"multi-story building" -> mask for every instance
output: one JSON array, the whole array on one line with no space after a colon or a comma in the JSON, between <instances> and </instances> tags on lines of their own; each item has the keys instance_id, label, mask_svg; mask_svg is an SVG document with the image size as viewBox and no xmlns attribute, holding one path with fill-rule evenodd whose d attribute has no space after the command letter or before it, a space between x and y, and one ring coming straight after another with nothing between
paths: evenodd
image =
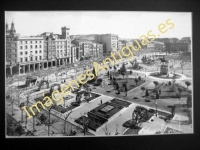
<instances>
[{"instance_id":1,"label":"multi-story building","mask_svg":"<svg viewBox=\"0 0 200 150\"><path fill-rule=\"evenodd\" d=\"M158 41L164 43L170 43L170 39L168 38L157 38L153 41Z\"/></svg>"},{"instance_id":2,"label":"multi-story building","mask_svg":"<svg viewBox=\"0 0 200 150\"><path fill-rule=\"evenodd\" d=\"M177 43L178 41L178 39L176 38L170 38L170 43Z\"/></svg>"},{"instance_id":3,"label":"multi-story building","mask_svg":"<svg viewBox=\"0 0 200 150\"><path fill-rule=\"evenodd\" d=\"M122 42L120 41L118 41L118 49L121 50L122 48Z\"/></svg>"},{"instance_id":4,"label":"multi-story building","mask_svg":"<svg viewBox=\"0 0 200 150\"><path fill-rule=\"evenodd\" d=\"M31 62L41 60L43 59L43 38L41 37L18 37L16 41L17 45L18 53L18 62L22 63L25 62Z\"/></svg>"},{"instance_id":5,"label":"multi-story building","mask_svg":"<svg viewBox=\"0 0 200 150\"><path fill-rule=\"evenodd\" d=\"M11 28L10 31L7 22L6 25L6 51L5 49L6 53L6 74L11 74L11 75L15 72L16 72L15 70L17 69L16 66L18 62L17 59L18 55L17 54L17 45L16 40L17 36L16 32L13 21L11 24Z\"/></svg>"},{"instance_id":6,"label":"multi-story building","mask_svg":"<svg viewBox=\"0 0 200 150\"><path fill-rule=\"evenodd\" d=\"M191 44L188 44L188 51L191 52Z\"/></svg>"},{"instance_id":7,"label":"multi-story building","mask_svg":"<svg viewBox=\"0 0 200 150\"><path fill-rule=\"evenodd\" d=\"M80 57L79 46L74 44L71 44L71 62L73 63L78 61L79 59L80 61Z\"/></svg>"},{"instance_id":8,"label":"multi-story building","mask_svg":"<svg viewBox=\"0 0 200 150\"><path fill-rule=\"evenodd\" d=\"M41 64L44 57L43 50L43 43L44 41L42 37L19 37L16 39L17 45L18 55L19 69L19 73L24 73L37 70L38 69L39 71L42 67L42 64Z\"/></svg>"},{"instance_id":9,"label":"multi-story building","mask_svg":"<svg viewBox=\"0 0 200 150\"><path fill-rule=\"evenodd\" d=\"M94 42L92 43L91 43L89 47L90 49L90 54L94 57L98 57L103 55L103 44L98 43Z\"/></svg>"},{"instance_id":10,"label":"multi-story building","mask_svg":"<svg viewBox=\"0 0 200 150\"><path fill-rule=\"evenodd\" d=\"M85 40L78 40L76 39L72 41L72 43L78 46L79 46L80 58L83 57L81 58L86 57L87 57L91 55L90 52L90 45L92 42L93 41Z\"/></svg>"},{"instance_id":11,"label":"multi-story building","mask_svg":"<svg viewBox=\"0 0 200 150\"><path fill-rule=\"evenodd\" d=\"M185 41L187 43L191 43L191 38L189 37L183 37L181 40Z\"/></svg>"},{"instance_id":12,"label":"multi-story building","mask_svg":"<svg viewBox=\"0 0 200 150\"><path fill-rule=\"evenodd\" d=\"M175 46L178 51L188 51L188 47L189 43L185 43L179 42L174 44L176 45Z\"/></svg>"},{"instance_id":13,"label":"multi-story building","mask_svg":"<svg viewBox=\"0 0 200 150\"><path fill-rule=\"evenodd\" d=\"M149 42L147 45L147 50L153 52L158 52L164 49L163 48L164 43L156 41L151 41L153 42Z\"/></svg>"},{"instance_id":14,"label":"multi-story building","mask_svg":"<svg viewBox=\"0 0 200 150\"><path fill-rule=\"evenodd\" d=\"M110 55L111 52L117 52L115 51L119 50L118 41L119 40L118 35L114 34L104 34L100 35L95 35L94 40L95 38L95 41L99 43L103 43L103 44L105 47L104 51L104 55Z\"/></svg>"},{"instance_id":15,"label":"multi-story building","mask_svg":"<svg viewBox=\"0 0 200 150\"><path fill-rule=\"evenodd\" d=\"M45 68L62 65L69 63L71 63L72 59L71 48L71 40L69 36L69 28L63 27L61 29L62 34L61 35L57 34L53 34L53 32L45 32L38 36L22 37L16 34L16 31L14 27L14 23L12 22L10 31L8 28L8 24L6 24L6 71L8 74L12 74L13 69L12 71L13 66L17 66L17 72L22 73L26 73L32 71L39 70ZM78 59L78 52L76 48L76 52L75 55Z\"/></svg>"},{"instance_id":16,"label":"multi-story building","mask_svg":"<svg viewBox=\"0 0 200 150\"><path fill-rule=\"evenodd\" d=\"M69 37L69 28L63 27L61 29L62 34L61 35L57 34L53 34L52 32L46 32L40 35L44 37L44 59L45 59L51 62L53 61L53 64L51 65L56 66L63 65L69 63L71 63L71 41Z\"/></svg>"}]
</instances>

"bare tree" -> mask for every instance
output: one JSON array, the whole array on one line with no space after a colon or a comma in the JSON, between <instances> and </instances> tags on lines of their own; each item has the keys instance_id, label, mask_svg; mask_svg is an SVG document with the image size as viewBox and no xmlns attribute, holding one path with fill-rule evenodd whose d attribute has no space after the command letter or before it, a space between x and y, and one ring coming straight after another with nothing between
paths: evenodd
<instances>
[{"instance_id":1,"label":"bare tree","mask_svg":"<svg viewBox=\"0 0 200 150\"><path fill-rule=\"evenodd\" d=\"M118 135L119 134L118 129L118 123L116 126L116 130L115 135Z\"/></svg>"},{"instance_id":2,"label":"bare tree","mask_svg":"<svg viewBox=\"0 0 200 150\"><path fill-rule=\"evenodd\" d=\"M23 121L23 111L22 107L26 106L25 105L23 101L19 106L21 110L21 124Z\"/></svg>"},{"instance_id":3,"label":"bare tree","mask_svg":"<svg viewBox=\"0 0 200 150\"><path fill-rule=\"evenodd\" d=\"M46 109L48 110L48 114L49 116L47 124L48 128L48 137L50 134L50 127L51 123L50 122L51 118L50 117L51 113L50 113L52 108L54 108L54 105L52 105L48 108L50 109Z\"/></svg>"},{"instance_id":4,"label":"bare tree","mask_svg":"<svg viewBox=\"0 0 200 150\"><path fill-rule=\"evenodd\" d=\"M64 128L63 135L67 134L66 133L66 121L71 113L72 113L72 109L67 115L64 120Z\"/></svg>"},{"instance_id":5,"label":"bare tree","mask_svg":"<svg viewBox=\"0 0 200 150\"><path fill-rule=\"evenodd\" d=\"M20 104L20 95L23 93L24 89L22 89L17 93L18 95L18 107Z\"/></svg>"},{"instance_id":6,"label":"bare tree","mask_svg":"<svg viewBox=\"0 0 200 150\"><path fill-rule=\"evenodd\" d=\"M183 61L179 64L181 65L182 73L183 75L183 71L184 63Z\"/></svg>"},{"instance_id":7,"label":"bare tree","mask_svg":"<svg viewBox=\"0 0 200 150\"><path fill-rule=\"evenodd\" d=\"M107 126L106 124L104 128L102 126L103 132L104 130L105 135L110 135L112 133L109 133Z\"/></svg>"},{"instance_id":8,"label":"bare tree","mask_svg":"<svg viewBox=\"0 0 200 150\"><path fill-rule=\"evenodd\" d=\"M38 115L40 113L36 110L35 112L34 110L37 108L34 108L33 111L34 111L35 115L31 116L33 117L33 132L37 131L35 129L35 119Z\"/></svg>"},{"instance_id":9,"label":"bare tree","mask_svg":"<svg viewBox=\"0 0 200 150\"><path fill-rule=\"evenodd\" d=\"M28 108L28 105L30 98L31 93L29 93L28 95L27 93L26 101L26 105ZM26 123L24 124L27 124L27 119L28 117L26 112Z\"/></svg>"}]
</instances>

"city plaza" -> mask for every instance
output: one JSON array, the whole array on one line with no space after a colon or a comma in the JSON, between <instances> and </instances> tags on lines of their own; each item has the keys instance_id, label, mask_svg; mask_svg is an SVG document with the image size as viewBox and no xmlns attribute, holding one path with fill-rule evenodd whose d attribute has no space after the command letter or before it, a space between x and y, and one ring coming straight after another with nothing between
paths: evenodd
<instances>
[{"instance_id":1,"label":"city plaza","mask_svg":"<svg viewBox=\"0 0 200 150\"><path fill-rule=\"evenodd\" d=\"M134 75L128 75L134 77L139 75L147 81L132 90L128 91L128 96L124 97L123 91L120 95L116 95L113 89L112 85L109 85L110 79L106 77L107 71L99 71L99 78L103 78L103 83L99 86L94 86L89 85L94 95L98 95L97 99L95 97L88 101L85 101L87 97L83 96L81 100L81 105L72 107L72 103L76 101L76 94L72 92L64 101L61 107L69 108L65 113L61 113L58 109L51 109L51 117L56 118L61 121L56 122L50 126L50 131L45 130L44 136L51 134L48 132L52 131L55 136L63 136L60 126L62 121L67 122L66 126L70 126L70 128L76 131L78 136L91 135L100 136L111 135L115 135L150 134L182 133L192 133L194 128L190 125L180 123L188 120L187 115L183 111L181 107L177 109L175 115L171 118L170 122L166 122L161 118L163 117L162 113L167 114L171 115L171 109L166 105L170 104L172 105L178 103L178 99L162 100L158 100L158 110L156 104L156 111L162 112L160 115L158 112L158 116L154 115L146 122L144 122L140 125L141 129L137 132L133 129L122 126L125 122L132 119L132 112L137 106L141 106L148 109L155 109L155 102L146 103L143 98L138 96L139 99L134 100L134 96L138 95L142 96L141 88L142 86L151 87L156 86L151 83L156 79L160 82L160 81L167 82L172 80L170 79L159 79L150 76L151 72L146 71L146 69L142 71L138 71L132 70ZM80 132L84 129L83 121L81 124L81 119L87 119L89 114L94 116L97 120L103 117L105 121L98 125L94 129L92 126L88 125L87 133ZM41 95L42 92L47 92L50 90L46 89L39 91L33 91L38 87L33 85L33 87L21 94L21 98L20 102L26 103L26 95L30 90L31 95L29 99L29 105L34 104L36 96L33 95ZM17 105L14 105L14 108L19 111L14 112L13 118L20 122L22 118L21 117L21 112ZM49 80L51 80L50 87L56 83L62 85L64 80L62 78L58 81L53 80L53 76L49 75ZM182 74L180 78L176 82L183 86L184 81L190 79ZM31 123L27 123L27 129L31 131L33 127ZM182 104L186 103L185 98L181 98L181 102ZM41 109L41 112L48 115L48 111ZM121 62L117 68L119 68L126 60ZM36 130L35 135L39 134L41 131ZM112 102L116 97L118 102ZM127 68L131 66L131 65L128 61ZM113 67L112 69L109 69L110 72L114 71ZM65 82L67 83L70 79L69 77ZM120 110L114 110L119 107L120 105ZM59 87L53 86L54 89ZM82 86L81 90L85 90ZM105 116L109 118L105 120ZM32 122L31 118L28 122ZM11 109L9 105L8 103L8 108ZM134 58L140 58L139 56ZM123 104L124 102L129 104ZM99 112L96 115L95 112ZM156 71L156 65L155 68Z\"/></svg>"}]
</instances>

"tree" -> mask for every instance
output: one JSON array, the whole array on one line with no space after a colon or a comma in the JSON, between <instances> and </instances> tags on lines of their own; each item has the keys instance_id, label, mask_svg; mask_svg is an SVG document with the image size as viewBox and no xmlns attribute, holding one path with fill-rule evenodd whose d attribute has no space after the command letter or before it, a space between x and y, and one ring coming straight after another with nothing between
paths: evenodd
<instances>
[{"instance_id":1,"label":"tree","mask_svg":"<svg viewBox=\"0 0 200 150\"><path fill-rule=\"evenodd\" d=\"M145 96L148 97L149 95L147 88L146 91Z\"/></svg>"},{"instance_id":2,"label":"tree","mask_svg":"<svg viewBox=\"0 0 200 150\"><path fill-rule=\"evenodd\" d=\"M41 124L45 124L47 120L47 116L43 113L42 113L39 118L39 119L41 123Z\"/></svg>"},{"instance_id":3,"label":"tree","mask_svg":"<svg viewBox=\"0 0 200 150\"><path fill-rule=\"evenodd\" d=\"M22 102L19 106L21 110L21 122L23 122L23 111L22 107L24 107L26 105Z\"/></svg>"},{"instance_id":4,"label":"tree","mask_svg":"<svg viewBox=\"0 0 200 150\"><path fill-rule=\"evenodd\" d=\"M191 82L187 81L185 83L187 87L188 90L188 86L192 85L191 84Z\"/></svg>"},{"instance_id":5,"label":"tree","mask_svg":"<svg viewBox=\"0 0 200 150\"><path fill-rule=\"evenodd\" d=\"M136 77L134 80L136 84L137 87L137 84L139 81Z\"/></svg>"},{"instance_id":6,"label":"tree","mask_svg":"<svg viewBox=\"0 0 200 150\"><path fill-rule=\"evenodd\" d=\"M157 116L157 100L159 99L159 95L157 91L156 93L156 99L155 97L156 105L156 118Z\"/></svg>"},{"instance_id":7,"label":"tree","mask_svg":"<svg viewBox=\"0 0 200 150\"><path fill-rule=\"evenodd\" d=\"M12 110L12 117L14 114L14 109L13 111L14 107L13 109L14 102L14 99L12 98L11 98Z\"/></svg>"},{"instance_id":8,"label":"tree","mask_svg":"<svg viewBox=\"0 0 200 150\"><path fill-rule=\"evenodd\" d=\"M126 72L121 72L121 74L123 77L124 80L125 73Z\"/></svg>"},{"instance_id":9,"label":"tree","mask_svg":"<svg viewBox=\"0 0 200 150\"><path fill-rule=\"evenodd\" d=\"M9 100L10 104L11 102L12 110L12 115L14 115L13 108L14 103L15 99L13 98L14 94L13 96L14 90L13 92L13 87L12 87L8 90L10 91L7 91L6 99ZM9 93L9 94L8 95L8 93Z\"/></svg>"},{"instance_id":10,"label":"tree","mask_svg":"<svg viewBox=\"0 0 200 150\"><path fill-rule=\"evenodd\" d=\"M14 129L17 134L19 134L20 137L24 132L24 130L20 124L17 124L16 128Z\"/></svg>"},{"instance_id":11,"label":"tree","mask_svg":"<svg viewBox=\"0 0 200 150\"><path fill-rule=\"evenodd\" d=\"M64 126L63 135L65 135L66 131L66 121L71 113L72 113L72 109L67 115L64 120Z\"/></svg>"},{"instance_id":12,"label":"tree","mask_svg":"<svg viewBox=\"0 0 200 150\"><path fill-rule=\"evenodd\" d=\"M27 94L26 101L26 105L28 108L29 99L31 94ZM27 123L27 117L28 117L26 112L26 125Z\"/></svg>"},{"instance_id":13,"label":"tree","mask_svg":"<svg viewBox=\"0 0 200 150\"><path fill-rule=\"evenodd\" d=\"M116 80L113 80L113 86L116 91L116 84L117 84ZM115 78L114 77L114 79L115 79Z\"/></svg>"},{"instance_id":14,"label":"tree","mask_svg":"<svg viewBox=\"0 0 200 150\"><path fill-rule=\"evenodd\" d=\"M146 89L143 87L141 87L141 90L144 91Z\"/></svg>"},{"instance_id":15,"label":"tree","mask_svg":"<svg viewBox=\"0 0 200 150\"><path fill-rule=\"evenodd\" d=\"M180 64L182 69L182 73L183 75L183 71L184 63L183 60Z\"/></svg>"},{"instance_id":16,"label":"tree","mask_svg":"<svg viewBox=\"0 0 200 150\"><path fill-rule=\"evenodd\" d=\"M119 84L117 82L116 85L116 90L119 92L116 94L120 94Z\"/></svg>"},{"instance_id":17,"label":"tree","mask_svg":"<svg viewBox=\"0 0 200 150\"><path fill-rule=\"evenodd\" d=\"M161 89L159 89L159 95L161 95Z\"/></svg>"},{"instance_id":18,"label":"tree","mask_svg":"<svg viewBox=\"0 0 200 150\"><path fill-rule=\"evenodd\" d=\"M18 94L18 107L20 104L20 95L22 94L23 90L22 88L17 94Z\"/></svg>"},{"instance_id":19,"label":"tree","mask_svg":"<svg viewBox=\"0 0 200 150\"><path fill-rule=\"evenodd\" d=\"M177 88L177 89L179 93L176 94L179 99L179 104L180 106L180 102L181 94L183 90L182 88Z\"/></svg>"},{"instance_id":20,"label":"tree","mask_svg":"<svg viewBox=\"0 0 200 150\"><path fill-rule=\"evenodd\" d=\"M141 77L139 75L138 80L141 81Z\"/></svg>"},{"instance_id":21,"label":"tree","mask_svg":"<svg viewBox=\"0 0 200 150\"><path fill-rule=\"evenodd\" d=\"M120 71L121 71L121 74L123 75L123 79L125 74L126 74L127 70L125 64L123 62L123 64Z\"/></svg>"},{"instance_id":22,"label":"tree","mask_svg":"<svg viewBox=\"0 0 200 150\"><path fill-rule=\"evenodd\" d=\"M130 62L132 66L133 68L135 63L132 61L130 61Z\"/></svg>"},{"instance_id":23,"label":"tree","mask_svg":"<svg viewBox=\"0 0 200 150\"><path fill-rule=\"evenodd\" d=\"M186 103L188 107L191 107L192 105L192 96L190 94L187 96L187 100Z\"/></svg>"},{"instance_id":24,"label":"tree","mask_svg":"<svg viewBox=\"0 0 200 150\"><path fill-rule=\"evenodd\" d=\"M114 68L115 72L117 68L115 65Z\"/></svg>"},{"instance_id":25,"label":"tree","mask_svg":"<svg viewBox=\"0 0 200 150\"><path fill-rule=\"evenodd\" d=\"M109 133L107 126L106 124L104 128L102 128L105 134L106 135L110 135L112 133Z\"/></svg>"},{"instance_id":26,"label":"tree","mask_svg":"<svg viewBox=\"0 0 200 150\"><path fill-rule=\"evenodd\" d=\"M35 112L34 110L35 114L34 116L33 114L33 132L37 131L35 129L35 117L37 117L39 113L38 111ZM36 108L35 107L35 109L36 109Z\"/></svg>"},{"instance_id":27,"label":"tree","mask_svg":"<svg viewBox=\"0 0 200 150\"><path fill-rule=\"evenodd\" d=\"M158 86L159 82L157 81L152 82L156 85L154 86Z\"/></svg>"},{"instance_id":28,"label":"tree","mask_svg":"<svg viewBox=\"0 0 200 150\"><path fill-rule=\"evenodd\" d=\"M135 120L135 122L133 126L137 129L137 133L138 133L140 128L140 124L144 121L148 120L148 112L146 108L138 107L136 107L133 112L132 115L132 120Z\"/></svg>"},{"instance_id":29,"label":"tree","mask_svg":"<svg viewBox=\"0 0 200 150\"><path fill-rule=\"evenodd\" d=\"M127 85L128 84L124 83L121 85L124 87L125 97L127 97L128 87L127 89Z\"/></svg>"}]
</instances>

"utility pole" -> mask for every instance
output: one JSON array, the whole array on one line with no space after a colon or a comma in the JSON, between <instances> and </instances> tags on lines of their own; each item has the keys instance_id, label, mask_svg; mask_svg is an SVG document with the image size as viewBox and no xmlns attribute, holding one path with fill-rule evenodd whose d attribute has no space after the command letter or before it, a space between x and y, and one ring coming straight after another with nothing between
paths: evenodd
<instances>
[{"instance_id":1,"label":"utility pole","mask_svg":"<svg viewBox=\"0 0 200 150\"><path fill-rule=\"evenodd\" d=\"M53 106L53 105L49 108L48 112L49 110L49 115L48 128L48 135L49 137L50 125L50 112Z\"/></svg>"},{"instance_id":2,"label":"utility pole","mask_svg":"<svg viewBox=\"0 0 200 150\"><path fill-rule=\"evenodd\" d=\"M48 57L49 53L48 49L49 51L48 47L48 43L49 37L46 38L47 42L47 69L48 67L47 74L47 82L48 80L48 72L49 74L48 70L49 72L48 62L49 64Z\"/></svg>"}]
</instances>

